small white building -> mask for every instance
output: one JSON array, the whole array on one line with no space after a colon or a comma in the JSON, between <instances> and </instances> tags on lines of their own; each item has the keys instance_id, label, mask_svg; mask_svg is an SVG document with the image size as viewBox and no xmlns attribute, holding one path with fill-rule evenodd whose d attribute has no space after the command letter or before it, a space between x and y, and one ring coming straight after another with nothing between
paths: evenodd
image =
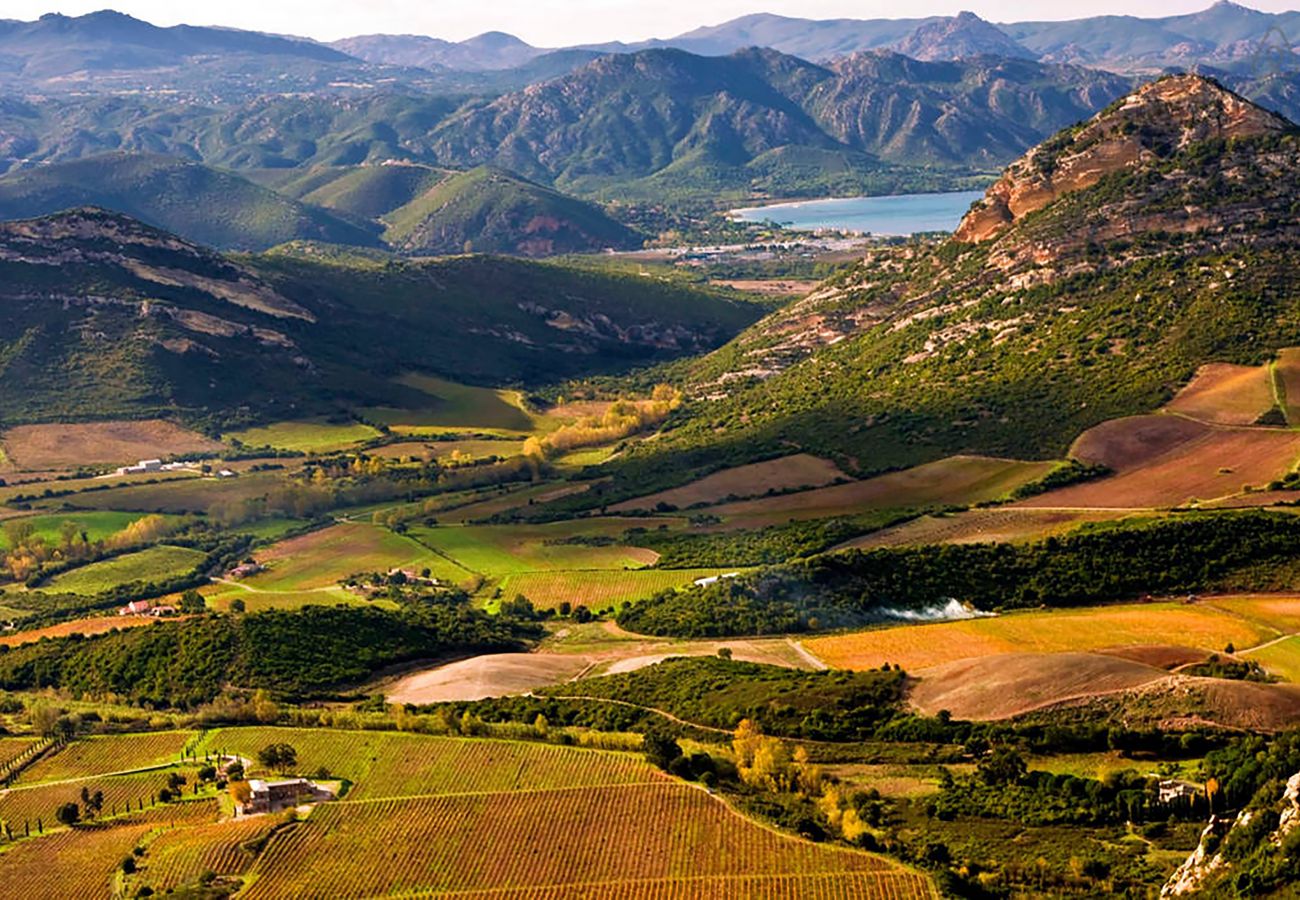
<instances>
[{"instance_id":1,"label":"small white building","mask_svg":"<svg viewBox=\"0 0 1300 900\"><path fill-rule=\"evenodd\" d=\"M149 612L152 606L151 602L147 600L131 601L130 603L119 609L118 614L121 616L144 615Z\"/></svg>"},{"instance_id":2,"label":"small white building","mask_svg":"<svg viewBox=\"0 0 1300 900\"><path fill-rule=\"evenodd\" d=\"M261 779L250 779L248 783L250 791L250 800L239 809L244 814L272 812L309 803L319 802L333 799L335 795L330 789L304 778L293 778L276 781L268 781Z\"/></svg>"},{"instance_id":3,"label":"small white building","mask_svg":"<svg viewBox=\"0 0 1300 900\"><path fill-rule=\"evenodd\" d=\"M695 586L706 586L714 584L724 579L733 579L739 576L739 572L733 572L697 579L693 582Z\"/></svg>"}]
</instances>

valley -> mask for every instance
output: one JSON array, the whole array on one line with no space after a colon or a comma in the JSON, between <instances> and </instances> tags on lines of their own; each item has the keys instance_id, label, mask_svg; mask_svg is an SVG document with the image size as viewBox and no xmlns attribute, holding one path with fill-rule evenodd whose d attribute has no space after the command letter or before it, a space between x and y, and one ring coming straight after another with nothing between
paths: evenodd
<instances>
[{"instance_id":1,"label":"valley","mask_svg":"<svg viewBox=\"0 0 1300 900\"><path fill-rule=\"evenodd\" d=\"M379 33L329 41L223 28L153 25L116 11L0 24L0 427L0 893L36 898L480 897L621 900L1292 896L1300 874L1300 281L1300 131L1291 46L1254 65L1296 17L1220 3L1196 15L994 24L972 13L901 20L815 20L756 15L650 42L542 47L496 31L465 40ZM843 206L872 216L867 226L815 217Z\"/></svg>"}]
</instances>

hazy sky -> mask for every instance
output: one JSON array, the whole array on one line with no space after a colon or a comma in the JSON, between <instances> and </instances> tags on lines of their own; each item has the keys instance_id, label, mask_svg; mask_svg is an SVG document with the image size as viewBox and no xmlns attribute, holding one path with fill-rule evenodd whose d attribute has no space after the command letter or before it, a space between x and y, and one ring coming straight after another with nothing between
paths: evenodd
<instances>
[{"instance_id":1,"label":"hazy sky","mask_svg":"<svg viewBox=\"0 0 1300 900\"><path fill-rule=\"evenodd\" d=\"M1096 14L1134 14L1150 17L1195 11L1209 5L1210 0L1044 0L1032 4L1019 0L929 0L912 5L882 0L468 0L202 0L0 0L0 18L34 19L47 11L75 15L110 7L160 25L183 23L226 26L309 36L324 40L369 33L413 33L458 40L489 30L508 31L538 46L557 46L614 40L634 41L654 37L669 37L701 25L713 24L756 11L813 18L918 17L970 9L993 21L1076 18ZM1270 11L1299 8L1300 0L1252 0L1246 5Z\"/></svg>"}]
</instances>

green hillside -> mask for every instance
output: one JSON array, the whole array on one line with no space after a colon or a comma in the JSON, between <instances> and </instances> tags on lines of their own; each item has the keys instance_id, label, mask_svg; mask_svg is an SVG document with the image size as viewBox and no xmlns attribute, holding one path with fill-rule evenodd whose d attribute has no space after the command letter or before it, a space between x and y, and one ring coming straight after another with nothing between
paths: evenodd
<instances>
[{"instance_id":1,"label":"green hillside","mask_svg":"<svg viewBox=\"0 0 1300 900\"><path fill-rule=\"evenodd\" d=\"M277 190L300 201L366 219L378 219L410 202L450 175L444 170L417 164L398 164L310 169L306 173L292 172L297 177L276 186Z\"/></svg>"},{"instance_id":2,"label":"green hillside","mask_svg":"<svg viewBox=\"0 0 1300 900\"><path fill-rule=\"evenodd\" d=\"M47 218L0 224L0 418L9 423L167 414L220 425L328 414L357 406L427 404L428 397L393 380L410 370L483 384L533 383L625 369L715 348L759 317L757 307L704 290L643 278L486 256L414 262L352 254L320 255L279 253L229 259L118 214L97 210L79 210Z\"/></svg>"},{"instance_id":3,"label":"green hillside","mask_svg":"<svg viewBox=\"0 0 1300 900\"><path fill-rule=\"evenodd\" d=\"M600 208L493 168L482 167L448 178L385 217L388 226L383 238L396 248L406 252L441 254L472 251L541 256L614 248L627 249L640 246L641 240L634 232L609 217Z\"/></svg>"},{"instance_id":4,"label":"green hillside","mask_svg":"<svg viewBox=\"0 0 1300 900\"><path fill-rule=\"evenodd\" d=\"M18 219L39 216L81 206L97 206L114 209L199 243L227 249L260 250L291 240L304 239L374 247L379 243L373 232L321 210L287 198L232 173L173 158L142 154L111 153L12 173L0 179L0 219Z\"/></svg>"},{"instance_id":5,"label":"green hillside","mask_svg":"<svg viewBox=\"0 0 1300 900\"><path fill-rule=\"evenodd\" d=\"M1295 226L1293 199L1300 194L1300 137L1289 125L1203 78L1188 76L1156 82L1083 127L1065 131L1014 166L967 222L994 215L1000 196L1059 198L1006 224L990 238L876 251L807 299L782 309L707 358L673 371L692 385L690 410L663 439L637 448L617 464L626 482L592 498L684 478L689 471L801 450L827 455L858 472L881 471L965 451L1027 459L1061 457L1078 433L1104 420L1156 409L1206 361L1259 363L1300 340L1300 294L1290 270L1300 235Z\"/></svg>"}]
</instances>

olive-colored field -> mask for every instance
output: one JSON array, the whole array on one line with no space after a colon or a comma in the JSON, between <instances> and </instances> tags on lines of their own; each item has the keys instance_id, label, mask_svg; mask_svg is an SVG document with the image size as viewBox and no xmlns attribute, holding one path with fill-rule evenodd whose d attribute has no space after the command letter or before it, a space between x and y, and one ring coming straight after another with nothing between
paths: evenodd
<instances>
[{"instance_id":1,"label":"olive-colored field","mask_svg":"<svg viewBox=\"0 0 1300 900\"><path fill-rule=\"evenodd\" d=\"M430 568L434 577L458 582L472 575L417 542L377 526L357 523L342 523L281 542L253 554L268 570L242 582L254 590L292 593L333 586L349 575L366 572L385 572L398 567L421 569Z\"/></svg>"},{"instance_id":2,"label":"olive-colored field","mask_svg":"<svg viewBox=\"0 0 1300 900\"><path fill-rule=\"evenodd\" d=\"M114 421L78 424L24 425L9 429L0 436L5 455L14 468L29 471L46 471L76 469L82 466L134 463L141 459L163 458L191 453L220 451L220 443L170 422L156 420Z\"/></svg>"},{"instance_id":3,"label":"olive-colored field","mask_svg":"<svg viewBox=\"0 0 1300 900\"><path fill-rule=\"evenodd\" d=\"M729 526L757 527L791 520L823 518L868 511L971 504L1002 498L1018 487L1042 477L1056 465L1051 462L1028 462L971 456L955 456L909 469L864 480L787 495L723 504L709 510L726 519Z\"/></svg>"},{"instance_id":4,"label":"olive-colored field","mask_svg":"<svg viewBox=\"0 0 1300 900\"><path fill-rule=\"evenodd\" d=\"M52 639L74 634L89 636L105 633L114 629L139 627L154 624L159 620L148 616L124 616L113 615L72 620L37 629L0 632L0 646L14 647L48 638Z\"/></svg>"},{"instance_id":5,"label":"olive-colored field","mask_svg":"<svg viewBox=\"0 0 1300 900\"><path fill-rule=\"evenodd\" d=\"M1075 445L1075 455L1088 461L1111 461L1118 474L1066 487L1019 502L1020 507L1101 508L1168 508L1240 493L1246 486L1261 487L1291 470L1300 454L1300 433L1286 429L1213 427L1196 424L1166 426L1152 419L1169 419L1172 424L1180 421L1178 417L1139 417L1110 422L1085 434Z\"/></svg>"},{"instance_id":6,"label":"olive-colored field","mask_svg":"<svg viewBox=\"0 0 1300 900\"><path fill-rule=\"evenodd\" d=\"M902 888L904 896L929 896L926 881L876 856L789 839L739 817L719 800L690 785L660 784L396 799L379 802L342 802L323 806L301 826L273 839L253 869L256 878L244 894L249 898L373 896L416 892L552 888L574 897L586 883L604 887L620 883L640 896L651 896L661 884L685 879L724 878L724 885L763 876L876 874L869 897L882 888ZM340 856L340 847L350 848L346 863ZM835 879L821 883L835 890ZM806 890L801 896L821 896Z\"/></svg>"},{"instance_id":7,"label":"olive-colored field","mask_svg":"<svg viewBox=\"0 0 1300 900\"><path fill-rule=\"evenodd\" d=\"M652 510L662 505L685 509L698 505L716 504L731 498L751 498L771 493L820 487L848 478L833 462L801 453L768 461L744 465L716 472L683 486L622 502L609 507L614 512L626 512L638 510Z\"/></svg>"},{"instance_id":8,"label":"olive-colored field","mask_svg":"<svg viewBox=\"0 0 1300 900\"><path fill-rule=\"evenodd\" d=\"M225 440L236 440L249 447L269 446L277 449L309 453L322 453L349 448L379 436L379 432L372 427L355 421L333 422L322 419L312 419L281 422L222 435Z\"/></svg>"},{"instance_id":9,"label":"olive-colored field","mask_svg":"<svg viewBox=\"0 0 1300 900\"><path fill-rule=\"evenodd\" d=\"M942 516L925 516L848 541L836 549L888 547L948 543L954 544L992 542L1010 543L1034 540L1065 533L1085 523L1113 520L1127 515L1124 511L1033 509L1010 507L996 507L969 510Z\"/></svg>"},{"instance_id":10,"label":"olive-colored field","mask_svg":"<svg viewBox=\"0 0 1300 900\"><path fill-rule=\"evenodd\" d=\"M122 530L142 516L138 513L115 511L93 511L89 512L66 512L44 515L21 516L22 521L33 529L34 536L44 539L48 544L56 545L60 543L62 530L66 523L73 523L79 535L83 533L90 542L102 540ZM8 549L6 529L0 527L0 549Z\"/></svg>"},{"instance_id":11,"label":"olive-colored field","mask_svg":"<svg viewBox=\"0 0 1300 900\"><path fill-rule=\"evenodd\" d=\"M1205 422L1228 425L1251 425L1276 405L1269 366L1246 366L1221 363L1211 363L1201 367L1191 382L1182 389L1166 406L1167 410Z\"/></svg>"},{"instance_id":12,"label":"olive-colored field","mask_svg":"<svg viewBox=\"0 0 1300 900\"><path fill-rule=\"evenodd\" d=\"M133 582L155 582L187 573L206 558L203 552L187 548L159 545L144 550L116 557L71 570L56 576L44 586L47 591L91 595Z\"/></svg>"},{"instance_id":13,"label":"olive-colored field","mask_svg":"<svg viewBox=\"0 0 1300 900\"><path fill-rule=\"evenodd\" d=\"M654 563L659 555L646 549L619 545L599 546L577 543L555 543L570 538L621 535L627 528L645 524L641 519L598 519L542 525L495 525L431 527L415 526L408 531L409 536L470 571L493 577L527 572L563 570L640 568Z\"/></svg>"},{"instance_id":14,"label":"olive-colored field","mask_svg":"<svg viewBox=\"0 0 1300 900\"><path fill-rule=\"evenodd\" d=\"M1154 643L1167 639L1167 643L1219 652L1230 642L1240 649L1255 645L1276 636L1279 630L1237 613L1222 604L1158 602L1077 609L1039 610L998 616L928 624L898 626L807 639L802 642L809 651L833 668L866 669L878 667L886 662L902 665L909 672L967 659L1014 653L1058 653Z\"/></svg>"},{"instance_id":15,"label":"olive-colored field","mask_svg":"<svg viewBox=\"0 0 1300 900\"><path fill-rule=\"evenodd\" d=\"M594 609L616 606L652 595L663 590L685 586L697 579L740 570L730 569L698 569L666 570L649 569L621 571L569 571L537 572L506 575L499 584L505 597L523 594L538 608L556 608L564 601Z\"/></svg>"},{"instance_id":16,"label":"olive-colored field","mask_svg":"<svg viewBox=\"0 0 1300 900\"><path fill-rule=\"evenodd\" d=\"M427 406L415 409L369 408L363 411L366 418L388 426L397 433L432 434L461 430L471 430L485 432L530 432L534 430L534 418L523 409L518 391L500 390L463 385L426 375L409 374L396 379L398 383L422 392L429 397Z\"/></svg>"}]
</instances>

